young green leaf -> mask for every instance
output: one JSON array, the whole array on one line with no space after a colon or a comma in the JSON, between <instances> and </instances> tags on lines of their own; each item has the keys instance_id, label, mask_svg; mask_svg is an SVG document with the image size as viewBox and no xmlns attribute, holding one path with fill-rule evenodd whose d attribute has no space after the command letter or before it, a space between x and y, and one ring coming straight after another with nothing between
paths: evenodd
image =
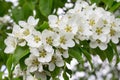
<instances>
[{"instance_id":1,"label":"young green leaf","mask_svg":"<svg viewBox=\"0 0 120 80\"><path fill-rule=\"evenodd\" d=\"M81 52L78 47L73 47L75 48L70 48L68 51L69 55L74 58L78 60L77 61L81 63L82 61L82 57Z\"/></svg>"},{"instance_id":2,"label":"young green leaf","mask_svg":"<svg viewBox=\"0 0 120 80\"><path fill-rule=\"evenodd\" d=\"M58 67L56 67L54 71L51 72L51 75L53 79L54 80L56 77L60 72L60 68Z\"/></svg>"},{"instance_id":3,"label":"young green leaf","mask_svg":"<svg viewBox=\"0 0 120 80\"><path fill-rule=\"evenodd\" d=\"M49 13L50 15L52 11L53 1L54 0L39 0L39 7L40 11L42 14L43 15L46 17L48 17Z\"/></svg>"},{"instance_id":4,"label":"young green leaf","mask_svg":"<svg viewBox=\"0 0 120 80\"><path fill-rule=\"evenodd\" d=\"M28 54L29 54L29 48L27 47L23 47L17 46L17 47L13 55L13 63L16 65L19 61L19 60Z\"/></svg>"}]
</instances>

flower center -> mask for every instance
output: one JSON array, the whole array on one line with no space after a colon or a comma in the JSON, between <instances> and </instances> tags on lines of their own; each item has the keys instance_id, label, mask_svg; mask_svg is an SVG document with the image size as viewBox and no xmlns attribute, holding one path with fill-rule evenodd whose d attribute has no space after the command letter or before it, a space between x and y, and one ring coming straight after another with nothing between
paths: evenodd
<instances>
[{"instance_id":1,"label":"flower center","mask_svg":"<svg viewBox=\"0 0 120 80\"><path fill-rule=\"evenodd\" d=\"M40 40L41 41L40 37L38 36L34 36L34 40L37 44Z\"/></svg>"},{"instance_id":2,"label":"flower center","mask_svg":"<svg viewBox=\"0 0 120 80\"><path fill-rule=\"evenodd\" d=\"M41 57L45 57L46 56L46 52L47 51L44 50L40 51L39 57L40 56Z\"/></svg>"},{"instance_id":3,"label":"flower center","mask_svg":"<svg viewBox=\"0 0 120 80\"><path fill-rule=\"evenodd\" d=\"M116 26L114 22L112 22L111 25L111 27L115 27Z\"/></svg>"},{"instance_id":4,"label":"flower center","mask_svg":"<svg viewBox=\"0 0 120 80\"><path fill-rule=\"evenodd\" d=\"M67 40L66 41L65 36L61 36L63 37L60 37L60 43L65 44Z\"/></svg>"},{"instance_id":5,"label":"flower center","mask_svg":"<svg viewBox=\"0 0 120 80\"><path fill-rule=\"evenodd\" d=\"M72 30L71 26L66 26L65 31L68 32L72 32Z\"/></svg>"},{"instance_id":6,"label":"flower center","mask_svg":"<svg viewBox=\"0 0 120 80\"><path fill-rule=\"evenodd\" d=\"M114 36L115 34L115 30L111 29L110 30L110 36Z\"/></svg>"},{"instance_id":7,"label":"flower center","mask_svg":"<svg viewBox=\"0 0 120 80\"><path fill-rule=\"evenodd\" d=\"M96 31L96 32L99 36L102 32L102 28L97 28Z\"/></svg>"},{"instance_id":8,"label":"flower center","mask_svg":"<svg viewBox=\"0 0 120 80\"><path fill-rule=\"evenodd\" d=\"M101 43L101 41L97 39L98 40L96 40L99 45Z\"/></svg>"},{"instance_id":9,"label":"flower center","mask_svg":"<svg viewBox=\"0 0 120 80\"><path fill-rule=\"evenodd\" d=\"M89 21L89 25L92 26L94 26L95 22L95 20L91 19Z\"/></svg>"},{"instance_id":10,"label":"flower center","mask_svg":"<svg viewBox=\"0 0 120 80\"><path fill-rule=\"evenodd\" d=\"M80 26L78 30L80 31L78 32L83 32L83 28L81 27Z\"/></svg>"},{"instance_id":11,"label":"flower center","mask_svg":"<svg viewBox=\"0 0 120 80\"><path fill-rule=\"evenodd\" d=\"M27 30L23 31L23 34L26 36L28 36L30 33L29 29L25 29Z\"/></svg>"},{"instance_id":12,"label":"flower center","mask_svg":"<svg viewBox=\"0 0 120 80\"><path fill-rule=\"evenodd\" d=\"M50 45L52 45L53 41L53 38L51 36L46 38L46 43Z\"/></svg>"},{"instance_id":13,"label":"flower center","mask_svg":"<svg viewBox=\"0 0 120 80\"><path fill-rule=\"evenodd\" d=\"M39 65L39 61L36 59L35 58L32 62L33 65Z\"/></svg>"}]
</instances>

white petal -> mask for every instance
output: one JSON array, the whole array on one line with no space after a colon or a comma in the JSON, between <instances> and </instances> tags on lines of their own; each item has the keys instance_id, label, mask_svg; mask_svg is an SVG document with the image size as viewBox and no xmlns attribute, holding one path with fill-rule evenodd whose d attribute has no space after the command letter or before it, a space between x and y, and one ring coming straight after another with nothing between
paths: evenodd
<instances>
[{"instance_id":1,"label":"white petal","mask_svg":"<svg viewBox=\"0 0 120 80\"><path fill-rule=\"evenodd\" d=\"M64 61L62 59L58 61L56 61L56 66L60 67L64 66Z\"/></svg>"},{"instance_id":2,"label":"white petal","mask_svg":"<svg viewBox=\"0 0 120 80\"><path fill-rule=\"evenodd\" d=\"M13 54L13 53L15 49L15 48L11 46L7 46L4 51L6 53Z\"/></svg>"},{"instance_id":3,"label":"white petal","mask_svg":"<svg viewBox=\"0 0 120 80\"><path fill-rule=\"evenodd\" d=\"M40 63L38 67L39 68L39 72L42 72L43 71L43 67Z\"/></svg>"},{"instance_id":4,"label":"white petal","mask_svg":"<svg viewBox=\"0 0 120 80\"><path fill-rule=\"evenodd\" d=\"M27 27L27 23L24 21L19 21L19 25L24 28Z\"/></svg>"},{"instance_id":5,"label":"white petal","mask_svg":"<svg viewBox=\"0 0 120 80\"><path fill-rule=\"evenodd\" d=\"M68 51L65 51L63 54L64 59L65 58L68 58L69 56Z\"/></svg>"},{"instance_id":6,"label":"white petal","mask_svg":"<svg viewBox=\"0 0 120 80\"><path fill-rule=\"evenodd\" d=\"M36 48L30 48L30 51L33 55L38 56L39 56L39 50Z\"/></svg>"},{"instance_id":7,"label":"white petal","mask_svg":"<svg viewBox=\"0 0 120 80\"><path fill-rule=\"evenodd\" d=\"M50 22L56 22L57 20L57 16L53 15L49 15L48 18Z\"/></svg>"},{"instance_id":8,"label":"white petal","mask_svg":"<svg viewBox=\"0 0 120 80\"><path fill-rule=\"evenodd\" d=\"M99 43L99 47L102 51L103 50L107 49L107 44L103 43L101 43L100 45Z\"/></svg>"},{"instance_id":9,"label":"white petal","mask_svg":"<svg viewBox=\"0 0 120 80\"><path fill-rule=\"evenodd\" d=\"M47 46L46 44L45 49L47 52L52 52L53 50L52 46L48 45Z\"/></svg>"},{"instance_id":10,"label":"white petal","mask_svg":"<svg viewBox=\"0 0 120 80\"><path fill-rule=\"evenodd\" d=\"M36 19L36 21L33 16L31 16L29 17L27 22L31 25L36 26L39 20L40 19Z\"/></svg>"},{"instance_id":11,"label":"white petal","mask_svg":"<svg viewBox=\"0 0 120 80\"><path fill-rule=\"evenodd\" d=\"M69 46L67 47L74 47L75 45L74 41L72 40L68 40L66 44Z\"/></svg>"},{"instance_id":12,"label":"white petal","mask_svg":"<svg viewBox=\"0 0 120 80\"><path fill-rule=\"evenodd\" d=\"M96 48L97 47L97 43L95 42L90 42L90 47L92 48Z\"/></svg>"},{"instance_id":13,"label":"white petal","mask_svg":"<svg viewBox=\"0 0 120 80\"><path fill-rule=\"evenodd\" d=\"M103 35L98 38L103 42L106 42L107 38L106 35Z\"/></svg>"},{"instance_id":14,"label":"white petal","mask_svg":"<svg viewBox=\"0 0 120 80\"><path fill-rule=\"evenodd\" d=\"M51 62L50 64L49 62L49 70L52 71L55 69L55 64Z\"/></svg>"},{"instance_id":15,"label":"white petal","mask_svg":"<svg viewBox=\"0 0 120 80\"><path fill-rule=\"evenodd\" d=\"M37 66L30 66L29 68L30 72L33 72L37 70Z\"/></svg>"},{"instance_id":16,"label":"white petal","mask_svg":"<svg viewBox=\"0 0 120 80\"><path fill-rule=\"evenodd\" d=\"M113 43L117 44L119 41L118 37L114 36L116 37L113 37L111 38Z\"/></svg>"}]
</instances>

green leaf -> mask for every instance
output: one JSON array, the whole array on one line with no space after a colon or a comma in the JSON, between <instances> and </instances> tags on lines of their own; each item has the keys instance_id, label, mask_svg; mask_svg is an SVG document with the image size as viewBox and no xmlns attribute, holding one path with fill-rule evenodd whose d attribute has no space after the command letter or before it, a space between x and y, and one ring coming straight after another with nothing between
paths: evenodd
<instances>
[{"instance_id":1,"label":"green leaf","mask_svg":"<svg viewBox=\"0 0 120 80\"><path fill-rule=\"evenodd\" d=\"M109 10L111 12L115 12L120 6L120 1L118 4L117 2L115 3L114 4Z\"/></svg>"},{"instance_id":2,"label":"green leaf","mask_svg":"<svg viewBox=\"0 0 120 80\"><path fill-rule=\"evenodd\" d=\"M83 61L82 58L81 52L77 46L73 47L75 48L70 48L68 51L69 55L74 58L78 60L77 61L81 63Z\"/></svg>"},{"instance_id":3,"label":"green leaf","mask_svg":"<svg viewBox=\"0 0 120 80\"><path fill-rule=\"evenodd\" d=\"M34 7L30 2L28 2L24 3L24 5L22 6L22 10L24 14L24 20L27 20L29 16L33 15L33 11Z\"/></svg>"},{"instance_id":4,"label":"green leaf","mask_svg":"<svg viewBox=\"0 0 120 80\"><path fill-rule=\"evenodd\" d=\"M104 2L107 7L110 8L113 4L114 0L102 0L102 2Z\"/></svg>"},{"instance_id":5,"label":"green leaf","mask_svg":"<svg viewBox=\"0 0 120 80\"><path fill-rule=\"evenodd\" d=\"M53 0L53 8L57 9L61 7L61 8L64 7L64 6L67 1L68 0Z\"/></svg>"},{"instance_id":6,"label":"green leaf","mask_svg":"<svg viewBox=\"0 0 120 80\"><path fill-rule=\"evenodd\" d=\"M6 66L8 70L9 76L9 78L12 78L12 73L13 69L12 68L13 57L14 56L10 55L7 61Z\"/></svg>"},{"instance_id":7,"label":"green leaf","mask_svg":"<svg viewBox=\"0 0 120 80\"><path fill-rule=\"evenodd\" d=\"M13 63L16 65L19 61L19 60L28 54L29 54L29 48L27 47L23 47L17 46L17 47L14 53L13 58Z\"/></svg>"},{"instance_id":8,"label":"green leaf","mask_svg":"<svg viewBox=\"0 0 120 80\"><path fill-rule=\"evenodd\" d=\"M86 49L82 48L80 48L83 53L89 62L91 66L92 70L93 68L93 63L92 65L91 59L92 59L90 54Z\"/></svg>"},{"instance_id":9,"label":"green leaf","mask_svg":"<svg viewBox=\"0 0 120 80\"><path fill-rule=\"evenodd\" d=\"M51 75L54 80L56 77L56 75L57 77L60 72L60 68L59 67L55 67L55 70L51 72Z\"/></svg>"},{"instance_id":10,"label":"green leaf","mask_svg":"<svg viewBox=\"0 0 120 80\"><path fill-rule=\"evenodd\" d=\"M48 15L52 13L53 0L39 0L39 7L40 11L42 14L43 15L47 17Z\"/></svg>"},{"instance_id":11,"label":"green leaf","mask_svg":"<svg viewBox=\"0 0 120 80\"><path fill-rule=\"evenodd\" d=\"M29 54L26 55L20 59L19 63L20 65L21 70L23 70L24 71L27 67L24 61L25 61L26 58L28 58Z\"/></svg>"},{"instance_id":12,"label":"green leaf","mask_svg":"<svg viewBox=\"0 0 120 80\"><path fill-rule=\"evenodd\" d=\"M102 0L90 0L92 4L95 3L98 5L101 1Z\"/></svg>"},{"instance_id":13,"label":"green leaf","mask_svg":"<svg viewBox=\"0 0 120 80\"><path fill-rule=\"evenodd\" d=\"M44 29L48 29L49 27L49 26L48 22L44 21L43 24L35 28L38 29L36 30L43 31Z\"/></svg>"},{"instance_id":14,"label":"green leaf","mask_svg":"<svg viewBox=\"0 0 120 80\"><path fill-rule=\"evenodd\" d=\"M12 9L12 17L13 19L16 23L21 20L24 20L24 14L21 8L15 7L16 8Z\"/></svg>"},{"instance_id":15,"label":"green leaf","mask_svg":"<svg viewBox=\"0 0 120 80\"><path fill-rule=\"evenodd\" d=\"M91 53L95 54L96 56L96 54L99 55L99 56L103 62L106 58L107 58L105 53L103 52L105 51L100 50L98 47L94 49L91 49Z\"/></svg>"},{"instance_id":16,"label":"green leaf","mask_svg":"<svg viewBox=\"0 0 120 80\"><path fill-rule=\"evenodd\" d=\"M114 55L113 50L113 49L109 44L108 47L105 51L102 52L105 52L108 60L110 63L112 60Z\"/></svg>"},{"instance_id":17,"label":"green leaf","mask_svg":"<svg viewBox=\"0 0 120 80\"><path fill-rule=\"evenodd\" d=\"M66 71L70 76L71 78L72 76L72 71L66 67L65 69L65 73Z\"/></svg>"},{"instance_id":18,"label":"green leaf","mask_svg":"<svg viewBox=\"0 0 120 80\"><path fill-rule=\"evenodd\" d=\"M12 17L15 22L18 23L18 21L23 20L27 20L29 16L33 15L33 11L35 6L33 6L35 5L31 3L33 2L26 1L28 2L24 2L21 6L18 6L12 9Z\"/></svg>"},{"instance_id":19,"label":"green leaf","mask_svg":"<svg viewBox=\"0 0 120 80\"><path fill-rule=\"evenodd\" d=\"M112 42L110 42L111 45L113 49L114 54L115 54L117 59L116 60L116 66L118 62L119 64L119 54L117 50L117 45Z\"/></svg>"},{"instance_id":20,"label":"green leaf","mask_svg":"<svg viewBox=\"0 0 120 80\"><path fill-rule=\"evenodd\" d=\"M0 1L0 16L3 16L9 12L7 11L11 8L12 4L11 2Z\"/></svg>"},{"instance_id":21,"label":"green leaf","mask_svg":"<svg viewBox=\"0 0 120 80\"><path fill-rule=\"evenodd\" d=\"M2 78L3 72L0 72L0 80L2 80Z\"/></svg>"},{"instance_id":22,"label":"green leaf","mask_svg":"<svg viewBox=\"0 0 120 80\"><path fill-rule=\"evenodd\" d=\"M66 75L66 71L64 71L63 76L64 80L69 80L69 78L67 74Z\"/></svg>"}]
</instances>

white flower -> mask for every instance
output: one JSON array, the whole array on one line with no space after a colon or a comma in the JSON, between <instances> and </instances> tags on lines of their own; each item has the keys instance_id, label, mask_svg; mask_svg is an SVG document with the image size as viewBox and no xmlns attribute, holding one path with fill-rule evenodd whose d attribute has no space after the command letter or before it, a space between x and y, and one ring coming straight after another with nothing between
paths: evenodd
<instances>
[{"instance_id":1,"label":"white flower","mask_svg":"<svg viewBox=\"0 0 120 80\"><path fill-rule=\"evenodd\" d=\"M32 35L26 38L27 43L28 41L28 46L33 47L40 47L42 44L42 37L41 39L42 36L40 32L38 31L33 31Z\"/></svg>"},{"instance_id":2,"label":"white flower","mask_svg":"<svg viewBox=\"0 0 120 80\"><path fill-rule=\"evenodd\" d=\"M83 22L79 20L78 25L78 31L76 35L74 36L78 39L81 40L88 40L91 35L92 35L92 32L88 24L85 23L87 22Z\"/></svg>"},{"instance_id":3,"label":"white flower","mask_svg":"<svg viewBox=\"0 0 120 80\"><path fill-rule=\"evenodd\" d=\"M2 21L3 24L9 23L7 22L10 22L11 19L10 16L6 15L2 17L0 17L0 25Z\"/></svg>"},{"instance_id":4,"label":"white flower","mask_svg":"<svg viewBox=\"0 0 120 80\"><path fill-rule=\"evenodd\" d=\"M43 71L44 72L36 72L34 76L38 79L43 80L47 80L47 74L48 76L47 72Z\"/></svg>"},{"instance_id":5,"label":"white flower","mask_svg":"<svg viewBox=\"0 0 120 80\"><path fill-rule=\"evenodd\" d=\"M26 45L26 41L24 40L22 32L22 28L18 25L14 24L12 32L12 34L8 34L18 39L18 45L23 46L24 46Z\"/></svg>"},{"instance_id":6,"label":"white flower","mask_svg":"<svg viewBox=\"0 0 120 80\"><path fill-rule=\"evenodd\" d=\"M55 64L57 67L61 67L64 66L64 62L60 54L54 54L51 61L48 65L49 65L49 70L52 71L55 69Z\"/></svg>"},{"instance_id":7,"label":"white flower","mask_svg":"<svg viewBox=\"0 0 120 80\"><path fill-rule=\"evenodd\" d=\"M56 54L61 54L64 58L68 58L69 57L68 50L65 50L61 48L59 48L56 50Z\"/></svg>"},{"instance_id":8,"label":"white flower","mask_svg":"<svg viewBox=\"0 0 120 80\"><path fill-rule=\"evenodd\" d=\"M29 56L30 57L25 60L25 64L26 64L29 71L29 72L33 72L37 71L42 72L43 71L43 67L42 62L41 64L38 60L38 57L37 57L32 54Z\"/></svg>"},{"instance_id":9,"label":"white flower","mask_svg":"<svg viewBox=\"0 0 120 80\"><path fill-rule=\"evenodd\" d=\"M120 21L119 19L112 18L111 22L110 23L110 27L111 25L110 30L110 31L108 35L109 39L111 39L112 42L116 44L119 42L120 34L120 25L119 21Z\"/></svg>"},{"instance_id":10,"label":"white flower","mask_svg":"<svg viewBox=\"0 0 120 80\"><path fill-rule=\"evenodd\" d=\"M6 53L10 53L11 54L15 51L17 44L17 39L11 36L8 36L5 40L4 42L6 46L5 50L3 51Z\"/></svg>"},{"instance_id":11,"label":"white flower","mask_svg":"<svg viewBox=\"0 0 120 80\"><path fill-rule=\"evenodd\" d=\"M70 33L67 33L63 31L62 30L59 34L59 37L57 41L58 41L57 44L59 44L60 47L64 49L68 49L68 47L74 47L75 45L74 41L72 40L74 37L74 35Z\"/></svg>"},{"instance_id":12,"label":"white flower","mask_svg":"<svg viewBox=\"0 0 120 80\"><path fill-rule=\"evenodd\" d=\"M9 34L19 39L23 38L22 37L22 31L21 33L22 29L19 25L15 24L14 25L12 30L12 34Z\"/></svg>"},{"instance_id":13,"label":"white flower","mask_svg":"<svg viewBox=\"0 0 120 80\"><path fill-rule=\"evenodd\" d=\"M48 18L50 27L53 28L55 28L59 26L60 18L59 20L58 16L54 15L49 15Z\"/></svg>"},{"instance_id":14,"label":"white flower","mask_svg":"<svg viewBox=\"0 0 120 80\"><path fill-rule=\"evenodd\" d=\"M102 51L103 50L107 49L107 42L103 42L99 40L95 40L94 42L94 40L90 42L90 47L93 48L99 47Z\"/></svg>"},{"instance_id":15,"label":"white flower","mask_svg":"<svg viewBox=\"0 0 120 80\"><path fill-rule=\"evenodd\" d=\"M78 29L78 27L76 23L77 19L77 16L73 14L67 14L63 16L62 15L62 20L61 20L59 29L64 31L67 32L71 33L76 34L76 33Z\"/></svg>"},{"instance_id":16,"label":"white flower","mask_svg":"<svg viewBox=\"0 0 120 80\"><path fill-rule=\"evenodd\" d=\"M13 72L14 76L17 77L22 76L23 75L23 71L20 69L20 65L18 63L15 67L15 68Z\"/></svg>"},{"instance_id":17,"label":"white flower","mask_svg":"<svg viewBox=\"0 0 120 80\"><path fill-rule=\"evenodd\" d=\"M107 36L110 31L110 27L108 27L104 26L104 23L102 19L100 19L95 25L92 29L93 34L92 37L93 39L97 40L98 39L103 42L106 42L107 40Z\"/></svg>"},{"instance_id":18,"label":"white flower","mask_svg":"<svg viewBox=\"0 0 120 80\"><path fill-rule=\"evenodd\" d=\"M56 33L49 30L44 30L42 33L42 41L44 45L45 50L50 51L54 50L53 49L52 47L54 46L58 46L58 45L56 41L58 37Z\"/></svg>"},{"instance_id":19,"label":"white flower","mask_svg":"<svg viewBox=\"0 0 120 80\"><path fill-rule=\"evenodd\" d=\"M24 28L34 28L38 23L39 19L34 19L34 17L32 16L30 16L27 21L28 22L23 21L19 21L19 25Z\"/></svg>"},{"instance_id":20,"label":"white flower","mask_svg":"<svg viewBox=\"0 0 120 80\"><path fill-rule=\"evenodd\" d=\"M49 52L45 50L43 46L42 46L38 48L30 48L30 52L34 55L38 57L38 61L42 63L46 63L51 61L54 51L55 50L53 50Z\"/></svg>"}]
</instances>

